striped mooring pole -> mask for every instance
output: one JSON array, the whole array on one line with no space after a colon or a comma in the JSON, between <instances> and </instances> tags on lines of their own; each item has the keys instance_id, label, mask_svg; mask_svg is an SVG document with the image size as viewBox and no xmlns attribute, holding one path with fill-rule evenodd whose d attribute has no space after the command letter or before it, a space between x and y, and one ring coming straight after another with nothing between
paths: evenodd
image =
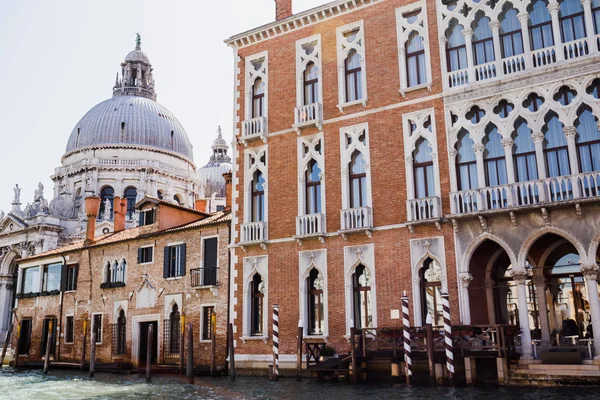
<instances>
[{"instance_id":1,"label":"striped mooring pole","mask_svg":"<svg viewBox=\"0 0 600 400\"><path fill-rule=\"evenodd\" d=\"M279 379L279 307L276 303L273 307L273 322L272 320L273 328L273 380L276 381Z\"/></svg>"},{"instance_id":2,"label":"striped mooring pole","mask_svg":"<svg viewBox=\"0 0 600 400\"><path fill-rule=\"evenodd\" d=\"M444 336L446 359L446 365L449 379L452 381L454 376L455 369L454 368L454 359L453 348L452 335L451 320L449 300L449 296L446 292L441 295L442 299L443 310L444 328Z\"/></svg>"},{"instance_id":3,"label":"striped mooring pole","mask_svg":"<svg viewBox=\"0 0 600 400\"><path fill-rule=\"evenodd\" d=\"M412 366L411 347L410 332L409 309L409 299L405 290L402 298L402 313L403 335L404 348L405 368L405 372L406 380L407 384L410 384L412 373Z\"/></svg>"}]
</instances>

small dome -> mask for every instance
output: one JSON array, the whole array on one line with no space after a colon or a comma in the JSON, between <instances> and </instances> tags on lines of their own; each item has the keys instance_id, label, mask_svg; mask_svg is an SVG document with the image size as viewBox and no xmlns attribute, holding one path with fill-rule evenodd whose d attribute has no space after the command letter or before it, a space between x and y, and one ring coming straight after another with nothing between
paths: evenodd
<instances>
[{"instance_id":1,"label":"small dome","mask_svg":"<svg viewBox=\"0 0 600 400\"><path fill-rule=\"evenodd\" d=\"M226 184L222 174L232 171L232 167L231 158L227 155L228 145L222 136L221 129L219 126L217 139L212 144L213 154L210 158L208 163L198 170L198 177L201 191L203 191L205 197L209 197L216 192L218 197L224 197Z\"/></svg>"},{"instance_id":2,"label":"small dome","mask_svg":"<svg viewBox=\"0 0 600 400\"><path fill-rule=\"evenodd\" d=\"M148 56L141 50L137 49L132 51L125 57L125 62L142 62L148 64L150 64Z\"/></svg>"}]
</instances>

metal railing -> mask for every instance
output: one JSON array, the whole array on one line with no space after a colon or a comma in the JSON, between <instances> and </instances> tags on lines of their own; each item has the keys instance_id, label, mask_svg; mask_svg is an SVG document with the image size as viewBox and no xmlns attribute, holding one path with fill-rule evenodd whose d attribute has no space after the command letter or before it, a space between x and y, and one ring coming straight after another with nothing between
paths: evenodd
<instances>
[{"instance_id":1,"label":"metal railing","mask_svg":"<svg viewBox=\"0 0 600 400\"><path fill-rule=\"evenodd\" d=\"M191 286L194 287L210 286L214 286L218 285L218 267L200 267L202 268L191 269L190 272Z\"/></svg>"}]
</instances>

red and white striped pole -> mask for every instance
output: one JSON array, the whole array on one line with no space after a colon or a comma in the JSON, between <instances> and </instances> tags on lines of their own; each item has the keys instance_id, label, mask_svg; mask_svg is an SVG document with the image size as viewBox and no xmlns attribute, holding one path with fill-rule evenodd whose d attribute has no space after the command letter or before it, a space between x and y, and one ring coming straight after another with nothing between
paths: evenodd
<instances>
[{"instance_id":1,"label":"red and white striped pole","mask_svg":"<svg viewBox=\"0 0 600 400\"><path fill-rule=\"evenodd\" d=\"M441 295L442 299L443 310L444 328L444 336L446 359L446 363L448 374L449 379L453 381L454 371L455 373L454 364L453 343L452 338L451 317L450 313L449 296L446 292Z\"/></svg>"},{"instance_id":2,"label":"red and white striped pole","mask_svg":"<svg viewBox=\"0 0 600 400\"><path fill-rule=\"evenodd\" d=\"M276 303L273 307L273 322L272 320L273 328L273 380L277 381L279 377L279 316L278 318L279 312L279 307Z\"/></svg>"},{"instance_id":3,"label":"red and white striped pole","mask_svg":"<svg viewBox=\"0 0 600 400\"><path fill-rule=\"evenodd\" d=\"M402 298L402 312L403 334L404 349L405 367L405 371L406 381L409 385L412 374L412 366L411 347L410 332L409 309L409 299L405 290Z\"/></svg>"}]
</instances>

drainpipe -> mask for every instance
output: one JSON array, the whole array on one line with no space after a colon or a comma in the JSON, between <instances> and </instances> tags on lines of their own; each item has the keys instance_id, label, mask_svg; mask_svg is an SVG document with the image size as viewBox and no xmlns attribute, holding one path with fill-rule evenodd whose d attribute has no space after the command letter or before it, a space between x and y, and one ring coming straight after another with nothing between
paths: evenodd
<instances>
[{"instance_id":1,"label":"drainpipe","mask_svg":"<svg viewBox=\"0 0 600 400\"><path fill-rule=\"evenodd\" d=\"M64 299L64 292L61 287L60 296L60 307L59 318L57 322L57 332L55 340L58 340L56 359L60 362L60 336L62 332L63 305ZM67 265L67 261L65 256L62 253L61 256L63 259L63 266ZM61 286L63 278L61 274ZM64 266L61 272L65 270Z\"/></svg>"},{"instance_id":2,"label":"drainpipe","mask_svg":"<svg viewBox=\"0 0 600 400\"><path fill-rule=\"evenodd\" d=\"M231 302L231 298L230 294L231 288L231 275L232 277L231 270L232 266L231 265L231 251L228 247L228 277L227 300L227 317L226 321L227 323L227 327L226 332L229 332ZM231 221L228 224L228 243L231 243L232 234L231 231ZM229 338L227 338L226 343L226 359L230 353L229 342ZM229 373L229 363L227 363L227 368ZM233 330L231 334L233 338Z\"/></svg>"}]
</instances>

